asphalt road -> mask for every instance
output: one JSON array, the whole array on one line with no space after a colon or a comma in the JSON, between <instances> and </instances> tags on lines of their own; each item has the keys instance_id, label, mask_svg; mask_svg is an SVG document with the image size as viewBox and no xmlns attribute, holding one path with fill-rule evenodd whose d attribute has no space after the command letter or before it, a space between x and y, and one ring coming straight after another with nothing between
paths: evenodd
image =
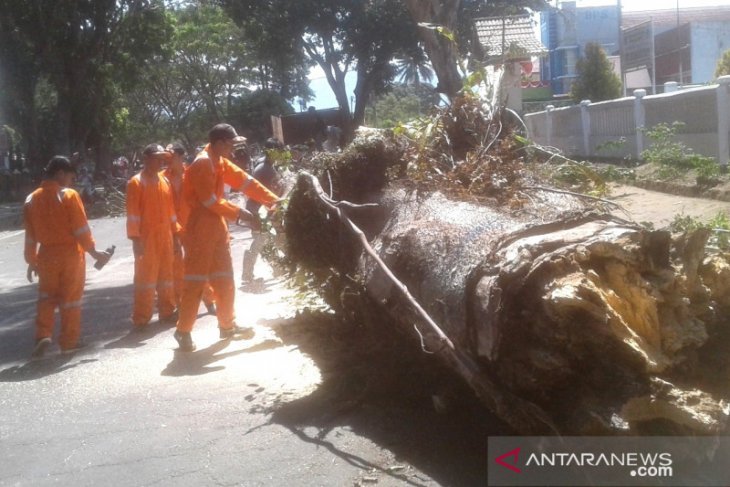
<instances>
[{"instance_id":1,"label":"asphalt road","mask_svg":"<svg viewBox=\"0 0 730 487\"><path fill-rule=\"evenodd\" d=\"M379 354L371 365L342 357L359 357L342 333L330 333L328 316L302 312L296 293L269 277L262 293L237 293L238 323L256 326L257 336L251 341L219 342L214 317L201 315L192 334L199 350L189 354L177 352L171 329L155 323L143 334L130 333L133 259L122 219L101 219L90 222L99 249L116 244L115 258L100 272L88 265L81 334L90 347L72 356L62 356L54 345L47 359L28 361L33 342L36 286L26 281L22 251L23 233L14 229L0 233L0 485L146 486L159 485L332 486L373 485L486 485L486 446L488 434L503 431L502 426L468 401L438 415L414 379L401 376L401 370L386 370L400 393L372 401L357 392L362 388L353 376L368 382L369 371L378 369ZM237 275L247 231L235 228L233 246ZM265 275L268 268L261 264L256 271ZM410 387L412 394L399 394Z\"/></svg>"}]
</instances>

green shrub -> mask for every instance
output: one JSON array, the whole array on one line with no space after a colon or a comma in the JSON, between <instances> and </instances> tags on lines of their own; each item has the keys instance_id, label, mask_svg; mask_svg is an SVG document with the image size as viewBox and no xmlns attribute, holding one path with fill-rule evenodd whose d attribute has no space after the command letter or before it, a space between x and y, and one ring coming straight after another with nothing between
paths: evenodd
<instances>
[{"instance_id":1,"label":"green shrub","mask_svg":"<svg viewBox=\"0 0 730 487\"><path fill-rule=\"evenodd\" d=\"M683 127L684 123L676 121L671 124L661 123L649 129L644 130L645 134L652 142L651 146L642 152L641 156L645 161L659 165L658 176L662 179L675 179L690 170L695 170L698 184L707 185L714 184L720 173L719 166L713 158L694 153L691 149L681 142L676 140L677 131Z\"/></svg>"}]
</instances>

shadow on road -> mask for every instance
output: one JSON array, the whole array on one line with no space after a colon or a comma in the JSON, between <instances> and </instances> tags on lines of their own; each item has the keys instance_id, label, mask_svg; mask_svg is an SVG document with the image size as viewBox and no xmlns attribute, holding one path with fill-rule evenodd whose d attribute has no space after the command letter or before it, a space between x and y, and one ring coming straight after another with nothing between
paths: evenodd
<instances>
[{"instance_id":1,"label":"shadow on road","mask_svg":"<svg viewBox=\"0 0 730 487\"><path fill-rule=\"evenodd\" d=\"M22 365L18 365L12 366L0 371L0 382L18 382L35 380L55 374L60 373L80 365L97 361L97 359L85 359L72 363L70 362L74 359L74 355L59 355L61 354L38 360L30 361Z\"/></svg>"},{"instance_id":2,"label":"shadow on road","mask_svg":"<svg viewBox=\"0 0 730 487\"><path fill-rule=\"evenodd\" d=\"M37 290L37 285L29 285L14 288L11 292L0 294L0 307L3 311L0 317L0 365L27 361L34 345ZM127 334L130 326L128 317L131 313L132 284L124 286L109 288L94 288L85 290L83 299L81 335L83 341L90 345ZM54 331L54 350L57 343L56 337L60 328L59 316L57 310Z\"/></svg>"},{"instance_id":3,"label":"shadow on road","mask_svg":"<svg viewBox=\"0 0 730 487\"><path fill-rule=\"evenodd\" d=\"M407 474L400 465L375 465L338 448L328 437L333 428L344 426L393 452L398 459L409 463L429 475L441 485L456 486L487 485L487 440L489 435L510 434L509 428L482 406L456 376L444 368L431 356L422 353L416 342L395 333L342 324L329 314L311 314L284 321L268 323L286 345L295 345L316 362L323 379L319 387L309 396L289 402L275 401L271 422L285 426L301 439L327 448L347 462L369 471L376 476L385 476L420 486L418 479ZM436 402L443 413L437 413L434 407ZM310 434L312 427L316 429L317 434Z\"/></svg>"},{"instance_id":4,"label":"shadow on road","mask_svg":"<svg viewBox=\"0 0 730 487\"><path fill-rule=\"evenodd\" d=\"M201 375L221 370L226 367L220 366L209 367L209 365L223 359L243 353L247 350L237 350L218 354L230 345L230 341L224 340L215 343L204 349L200 349L193 352L182 352L176 349L172 360L161 373L161 375L177 377L184 376L194 376Z\"/></svg>"}]
</instances>

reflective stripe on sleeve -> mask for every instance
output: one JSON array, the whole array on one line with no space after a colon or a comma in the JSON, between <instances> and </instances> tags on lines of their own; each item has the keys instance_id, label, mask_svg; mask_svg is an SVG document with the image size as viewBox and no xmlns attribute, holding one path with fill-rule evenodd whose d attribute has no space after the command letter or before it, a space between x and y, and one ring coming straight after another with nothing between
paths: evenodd
<instances>
[{"instance_id":1,"label":"reflective stripe on sleeve","mask_svg":"<svg viewBox=\"0 0 730 487\"><path fill-rule=\"evenodd\" d=\"M204 282L208 280L208 276L206 275L185 275L183 280L190 281Z\"/></svg>"},{"instance_id":2,"label":"reflective stripe on sleeve","mask_svg":"<svg viewBox=\"0 0 730 487\"><path fill-rule=\"evenodd\" d=\"M88 225L86 225L82 227L77 229L73 232L73 235L78 237L79 236L85 233L90 232L90 229Z\"/></svg>"},{"instance_id":3,"label":"reflective stripe on sleeve","mask_svg":"<svg viewBox=\"0 0 730 487\"><path fill-rule=\"evenodd\" d=\"M231 272L215 272L217 273L213 273L209 276L211 280L215 279L226 278L233 278L233 273Z\"/></svg>"},{"instance_id":4,"label":"reflective stripe on sleeve","mask_svg":"<svg viewBox=\"0 0 730 487\"><path fill-rule=\"evenodd\" d=\"M135 222L139 222L141 221L141 217L140 216L132 215L128 215L127 218L130 221Z\"/></svg>"}]
</instances>

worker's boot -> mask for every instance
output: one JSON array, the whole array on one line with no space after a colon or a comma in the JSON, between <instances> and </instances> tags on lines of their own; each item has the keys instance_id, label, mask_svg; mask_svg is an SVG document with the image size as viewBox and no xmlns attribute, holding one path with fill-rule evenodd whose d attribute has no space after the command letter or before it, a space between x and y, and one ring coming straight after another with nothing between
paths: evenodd
<instances>
[{"instance_id":1,"label":"worker's boot","mask_svg":"<svg viewBox=\"0 0 730 487\"><path fill-rule=\"evenodd\" d=\"M196 346L191 337L190 333L181 332L176 330L174 336L179 346L179 350L185 352L191 352L195 350Z\"/></svg>"},{"instance_id":2,"label":"worker's boot","mask_svg":"<svg viewBox=\"0 0 730 487\"><path fill-rule=\"evenodd\" d=\"M43 357L47 349L51 345L51 340L49 337L45 337L36 340L36 343L32 352L31 358L36 359Z\"/></svg>"},{"instance_id":3,"label":"worker's boot","mask_svg":"<svg viewBox=\"0 0 730 487\"><path fill-rule=\"evenodd\" d=\"M231 328L226 329L222 328L219 329L219 336L221 340L231 339L235 338L244 339L251 339L255 334L254 330L249 327L242 327L234 324Z\"/></svg>"}]
</instances>

